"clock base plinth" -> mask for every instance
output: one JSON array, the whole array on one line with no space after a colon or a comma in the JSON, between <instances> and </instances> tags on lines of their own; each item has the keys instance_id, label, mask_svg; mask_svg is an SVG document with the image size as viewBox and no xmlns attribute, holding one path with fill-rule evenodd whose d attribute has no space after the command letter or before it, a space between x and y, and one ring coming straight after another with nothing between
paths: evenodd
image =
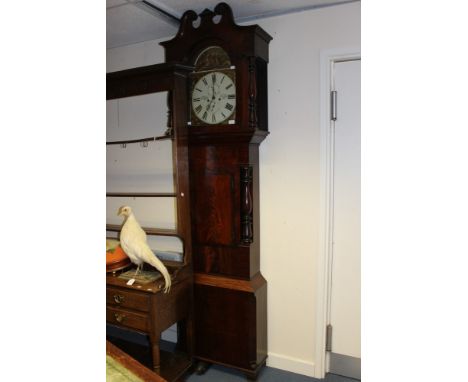
<instances>
[{"instance_id":1,"label":"clock base plinth","mask_svg":"<svg viewBox=\"0 0 468 382\"><path fill-rule=\"evenodd\" d=\"M247 380L256 381L261 370L266 364L266 357L261 363L255 366L255 370L247 372L244 372L245 377L246 375Z\"/></svg>"},{"instance_id":2,"label":"clock base plinth","mask_svg":"<svg viewBox=\"0 0 468 382\"><path fill-rule=\"evenodd\" d=\"M267 355L267 329L266 320L267 284L264 278L259 273L250 280L239 280L233 278L196 274L194 291L195 305L195 346L194 357L199 360L234 368L252 377L256 376L261 368L265 363Z\"/></svg>"}]
</instances>

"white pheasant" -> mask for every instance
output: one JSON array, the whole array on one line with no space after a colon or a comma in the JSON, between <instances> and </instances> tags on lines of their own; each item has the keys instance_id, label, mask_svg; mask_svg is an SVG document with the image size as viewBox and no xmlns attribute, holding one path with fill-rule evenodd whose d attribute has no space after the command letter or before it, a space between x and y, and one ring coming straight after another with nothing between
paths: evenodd
<instances>
[{"instance_id":1,"label":"white pheasant","mask_svg":"<svg viewBox=\"0 0 468 382\"><path fill-rule=\"evenodd\" d=\"M139 224L129 206L121 206L118 211L118 216L124 216L124 222L121 229L120 238L121 247L133 263L137 265L137 269L135 275L138 274L144 263L148 263L157 269L163 275L165 282L164 292L168 293L171 286L171 278L165 266L154 254L147 243L146 234Z\"/></svg>"}]
</instances>

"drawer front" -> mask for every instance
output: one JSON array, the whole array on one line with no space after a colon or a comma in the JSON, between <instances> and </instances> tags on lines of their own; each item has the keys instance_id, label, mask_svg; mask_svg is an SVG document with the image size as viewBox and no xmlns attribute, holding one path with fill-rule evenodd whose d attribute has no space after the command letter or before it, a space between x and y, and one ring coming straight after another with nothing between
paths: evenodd
<instances>
[{"instance_id":1,"label":"drawer front","mask_svg":"<svg viewBox=\"0 0 468 382\"><path fill-rule=\"evenodd\" d=\"M123 308L133 309L145 312L149 312L150 302L150 297L147 293L142 293L125 291L108 287L106 291L106 299L107 305L120 306Z\"/></svg>"},{"instance_id":2,"label":"drawer front","mask_svg":"<svg viewBox=\"0 0 468 382\"><path fill-rule=\"evenodd\" d=\"M119 326L123 326L145 332L149 332L149 316L145 314L126 311L127 310L118 309L108 306L106 310L106 319L108 323L111 323Z\"/></svg>"}]
</instances>

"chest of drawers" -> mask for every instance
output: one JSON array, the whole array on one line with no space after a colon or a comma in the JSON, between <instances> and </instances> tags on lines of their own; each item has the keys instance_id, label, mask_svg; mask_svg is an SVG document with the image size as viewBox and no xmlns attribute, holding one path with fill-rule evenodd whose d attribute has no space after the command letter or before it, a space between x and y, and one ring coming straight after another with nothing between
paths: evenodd
<instances>
[{"instance_id":1,"label":"chest of drawers","mask_svg":"<svg viewBox=\"0 0 468 382\"><path fill-rule=\"evenodd\" d=\"M115 275L107 275L106 280L106 319L107 323L126 329L134 330L148 335L150 343L152 356L152 364L154 371L169 381L177 379L181 375L191 366L191 323L191 298L193 286L190 275L181 273L173 280L171 289L169 293L163 293L164 280L160 280L144 285L135 284L127 286L127 281L119 278ZM161 365L160 349L159 344L162 332L176 323L179 323L178 340L178 348L184 349L187 355L182 361L179 353L176 362L169 361L170 371L165 365Z\"/></svg>"}]
</instances>

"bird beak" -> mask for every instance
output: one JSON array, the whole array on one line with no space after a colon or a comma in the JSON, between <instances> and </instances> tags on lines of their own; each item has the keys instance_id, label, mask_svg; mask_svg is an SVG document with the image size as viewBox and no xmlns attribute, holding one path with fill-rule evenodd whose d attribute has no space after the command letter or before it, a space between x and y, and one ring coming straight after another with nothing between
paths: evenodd
<instances>
[{"instance_id":1,"label":"bird beak","mask_svg":"<svg viewBox=\"0 0 468 382\"><path fill-rule=\"evenodd\" d=\"M120 207L117 213L117 216L121 216L122 212L122 207Z\"/></svg>"}]
</instances>

